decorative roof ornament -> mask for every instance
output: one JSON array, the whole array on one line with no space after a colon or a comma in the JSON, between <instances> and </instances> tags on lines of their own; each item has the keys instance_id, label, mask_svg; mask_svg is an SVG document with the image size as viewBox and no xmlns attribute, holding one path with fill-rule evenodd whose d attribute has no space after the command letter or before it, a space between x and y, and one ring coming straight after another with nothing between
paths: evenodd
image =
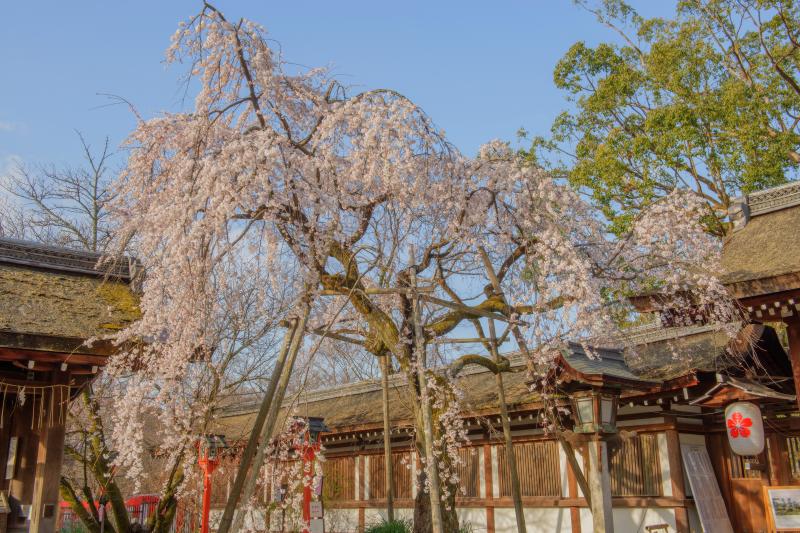
<instances>
[{"instance_id":1,"label":"decorative roof ornament","mask_svg":"<svg viewBox=\"0 0 800 533\"><path fill-rule=\"evenodd\" d=\"M101 276L107 275L127 281L131 279L131 266L128 260L118 261L106 268L97 265L101 258L102 254L52 246L26 241L4 238L0 238L0 263L7 263L46 269Z\"/></svg>"},{"instance_id":2,"label":"decorative roof ornament","mask_svg":"<svg viewBox=\"0 0 800 533\"><path fill-rule=\"evenodd\" d=\"M791 182L786 184L741 196L732 200L728 215L734 226L734 232L742 229L749 221L753 217L795 206L800 205L800 182Z\"/></svg>"}]
</instances>

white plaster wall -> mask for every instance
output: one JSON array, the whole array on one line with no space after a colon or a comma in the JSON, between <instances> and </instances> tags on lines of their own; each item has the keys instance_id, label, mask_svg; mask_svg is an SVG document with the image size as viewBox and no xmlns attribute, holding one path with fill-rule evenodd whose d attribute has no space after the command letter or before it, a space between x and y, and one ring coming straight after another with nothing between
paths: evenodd
<instances>
[{"instance_id":1,"label":"white plaster wall","mask_svg":"<svg viewBox=\"0 0 800 533\"><path fill-rule=\"evenodd\" d=\"M669 524L669 533L676 533L675 511L671 508L613 508L613 516L615 533L640 533L646 531L645 527L658 524ZM593 531L592 517L588 508L581 508L580 513L581 531Z\"/></svg>"},{"instance_id":2,"label":"white plaster wall","mask_svg":"<svg viewBox=\"0 0 800 533\"><path fill-rule=\"evenodd\" d=\"M524 513L526 525L528 533L571 533L571 521L569 508L524 508ZM495 529L496 533L517 533L515 512L513 508L495 508ZM592 531L590 529L583 531Z\"/></svg>"},{"instance_id":3,"label":"white plaster wall","mask_svg":"<svg viewBox=\"0 0 800 533\"><path fill-rule=\"evenodd\" d=\"M367 508L365 511L365 525L368 526L375 523L378 523L387 518L386 508ZM412 521L413 519L414 510L411 508L395 508L395 519Z\"/></svg>"},{"instance_id":4,"label":"white plaster wall","mask_svg":"<svg viewBox=\"0 0 800 533\"><path fill-rule=\"evenodd\" d=\"M460 526L462 527L467 524L471 524L471 531L478 533L487 531L487 521L485 508L457 508L456 510Z\"/></svg>"},{"instance_id":5,"label":"white plaster wall","mask_svg":"<svg viewBox=\"0 0 800 533\"><path fill-rule=\"evenodd\" d=\"M670 532L676 531L676 522L674 509L670 508L621 508L613 510L615 528L615 532L624 533L637 533L645 530L646 526L667 523L670 527Z\"/></svg>"},{"instance_id":6,"label":"white plaster wall","mask_svg":"<svg viewBox=\"0 0 800 533\"><path fill-rule=\"evenodd\" d=\"M669 461L667 437L665 433L661 432L656 435L657 441L658 452L661 474L662 494L665 496L672 496L673 494L672 475Z\"/></svg>"},{"instance_id":7,"label":"white plaster wall","mask_svg":"<svg viewBox=\"0 0 800 533\"><path fill-rule=\"evenodd\" d=\"M350 533L358 531L358 509L327 509L324 511L325 517L325 531L332 533Z\"/></svg>"},{"instance_id":8,"label":"white plaster wall","mask_svg":"<svg viewBox=\"0 0 800 533\"><path fill-rule=\"evenodd\" d=\"M301 526L299 513L292 512L287 509L284 519L284 530L294 530L291 528L297 529ZM270 514L270 529L277 531L281 530L281 521L282 515L280 511L276 511Z\"/></svg>"}]
</instances>

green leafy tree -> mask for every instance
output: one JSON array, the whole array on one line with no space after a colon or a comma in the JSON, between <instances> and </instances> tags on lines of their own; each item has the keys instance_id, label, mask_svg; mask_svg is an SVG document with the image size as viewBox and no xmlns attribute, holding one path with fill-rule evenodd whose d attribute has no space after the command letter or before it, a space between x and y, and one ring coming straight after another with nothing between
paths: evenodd
<instances>
[{"instance_id":1,"label":"green leafy tree","mask_svg":"<svg viewBox=\"0 0 800 533\"><path fill-rule=\"evenodd\" d=\"M685 0L678 2L674 19L644 18L621 0L603 0L599 5L576 1L620 37L619 44L605 43L592 47L583 42L575 43L555 66L554 83L567 93L573 107L556 118L549 138L535 138L529 155L590 194L621 231L641 208L677 187L691 188L704 197L709 206L708 229L722 236L730 229L724 218L734 196L782 183L796 176L800 159L800 3L780 0Z\"/></svg>"}]
</instances>

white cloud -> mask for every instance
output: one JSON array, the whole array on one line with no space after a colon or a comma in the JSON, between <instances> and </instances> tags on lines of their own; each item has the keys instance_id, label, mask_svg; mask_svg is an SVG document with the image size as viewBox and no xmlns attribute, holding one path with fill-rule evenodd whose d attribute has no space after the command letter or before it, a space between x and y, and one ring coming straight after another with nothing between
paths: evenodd
<instances>
[{"instance_id":1,"label":"white cloud","mask_svg":"<svg viewBox=\"0 0 800 533\"><path fill-rule=\"evenodd\" d=\"M4 121L0 120L0 131L6 132L10 132L14 131L18 128L18 124L8 121Z\"/></svg>"}]
</instances>

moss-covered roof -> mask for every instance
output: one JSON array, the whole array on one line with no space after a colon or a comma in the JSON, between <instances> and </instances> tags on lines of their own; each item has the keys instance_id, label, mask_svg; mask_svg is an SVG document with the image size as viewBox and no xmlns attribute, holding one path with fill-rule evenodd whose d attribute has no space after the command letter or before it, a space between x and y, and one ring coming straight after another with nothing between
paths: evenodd
<instances>
[{"instance_id":1,"label":"moss-covered roof","mask_svg":"<svg viewBox=\"0 0 800 533\"><path fill-rule=\"evenodd\" d=\"M725 272L723 280L727 283L755 280L800 272L800 254L796 253L800 248L800 205L753 217L742 229L734 232L723 247L722 266Z\"/></svg>"},{"instance_id":2,"label":"moss-covered roof","mask_svg":"<svg viewBox=\"0 0 800 533\"><path fill-rule=\"evenodd\" d=\"M126 283L73 273L59 273L0 263L0 331L81 339L112 333L124 327L138 317L137 299Z\"/></svg>"},{"instance_id":3,"label":"moss-covered roof","mask_svg":"<svg viewBox=\"0 0 800 533\"><path fill-rule=\"evenodd\" d=\"M730 286L734 285L735 297L753 296L749 292L773 292L796 288L800 271L800 254L796 253L800 246L800 183L794 182L786 185L758 192L736 200L731 218L734 222L734 230L725 242L722 257L723 281ZM754 286L752 282L759 282L759 286Z\"/></svg>"}]
</instances>

